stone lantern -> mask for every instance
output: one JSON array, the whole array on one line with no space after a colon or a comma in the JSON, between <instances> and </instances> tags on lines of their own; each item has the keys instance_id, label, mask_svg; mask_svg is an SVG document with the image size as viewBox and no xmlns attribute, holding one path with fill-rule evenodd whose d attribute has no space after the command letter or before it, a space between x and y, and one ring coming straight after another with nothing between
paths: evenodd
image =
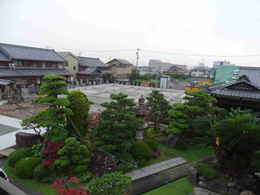
<instances>
[{"instance_id":1,"label":"stone lantern","mask_svg":"<svg viewBox=\"0 0 260 195\"><path fill-rule=\"evenodd\" d=\"M142 96L139 98L138 102L137 113L137 117L140 118L144 119L146 117L147 113L147 109L145 103L145 99L142 94ZM143 126L139 127L136 132L136 140L143 140L144 138L144 131L147 127L146 121Z\"/></svg>"}]
</instances>

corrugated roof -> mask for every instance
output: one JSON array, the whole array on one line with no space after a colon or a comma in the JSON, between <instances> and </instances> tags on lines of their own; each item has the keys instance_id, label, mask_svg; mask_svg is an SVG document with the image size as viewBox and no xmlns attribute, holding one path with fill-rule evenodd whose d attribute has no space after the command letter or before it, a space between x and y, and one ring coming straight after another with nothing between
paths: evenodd
<instances>
[{"instance_id":1,"label":"corrugated roof","mask_svg":"<svg viewBox=\"0 0 260 195\"><path fill-rule=\"evenodd\" d=\"M81 66L95 67L99 67L106 66L99 58L86 57L78 56L79 60L80 67Z\"/></svg>"},{"instance_id":2,"label":"corrugated roof","mask_svg":"<svg viewBox=\"0 0 260 195\"><path fill-rule=\"evenodd\" d=\"M0 61L9 61L8 57L5 55L0 51Z\"/></svg>"},{"instance_id":3,"label":"corrugated roof","mask_svg":"<svg viewBox=\"0 0 260 195\"><path fill-rule=\"evenodd\" d=\"M62 69L18 69L14 70L8 69L0 69L0 78L18 77L38 76L51 75L58 75L65 76L70 75L66 70Z\"/></svg>"},{"instance_id":4,"label":"corrugated roof","mask_svg":"<svg viewBox=\"0 0 260 195\"><path fill-rule=\"evenodd\" d=\"M64 59L53 50L51 49L38 48L34 47L29 47L25 46L15 45L0 43L0 50L7 55L8 55L9 58L19 60L30 60L41 61L60 62L64 62Z\"/></svg>"}]
</instances>

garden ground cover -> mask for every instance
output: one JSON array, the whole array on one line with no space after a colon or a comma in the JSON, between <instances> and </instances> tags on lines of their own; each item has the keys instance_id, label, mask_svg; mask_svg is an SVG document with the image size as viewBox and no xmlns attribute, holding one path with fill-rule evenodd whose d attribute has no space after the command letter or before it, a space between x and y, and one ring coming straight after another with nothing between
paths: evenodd
<instances>
[{"instance_id":1,"label":"garden ground cover","mask_svg":"<svg viewBox=\"0 0 260 195\"><path fill-rule=\"evenodd\" d=\"M193 186L188 180L187 178L183 178L176 181L165 185L152 191L146 193L143 195L187 195L192 194Z\"/></svg>"}]
</instances>

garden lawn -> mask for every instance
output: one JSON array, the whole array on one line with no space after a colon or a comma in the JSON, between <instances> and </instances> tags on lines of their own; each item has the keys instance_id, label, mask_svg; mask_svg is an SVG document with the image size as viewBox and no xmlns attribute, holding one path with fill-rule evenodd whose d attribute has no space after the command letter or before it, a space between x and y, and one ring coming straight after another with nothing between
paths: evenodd
<instances>
[{"instance_id":1,"label":"garden lawn","mask_svg":"<svg viewBox=\"0 0 260 195\"><path fill-rule=\"evenodd\" d=\"M21 184L25 186L27 188L29 188L35 191L43 193L41 194L43 195L57 195L56 191L55 190L51 185L43 183L41 183L31 179L22 179L17 177L14 173L13 168L10 167L6 165L4 168L4 169L8 176L9 178L10 176L11 180L15 181L15 183Z\"/></svg>"},{"instance_id":2,"label":"garden lawn","mask_svg":"<svg viewBox=\"0 0 260 195\"><path fill-rule=\"evenodd\" d=\"M161 153L160 157L151 160L146 163L145 166L148 166L162 161L171 159L177 157L182 157L188 161L196 161L208 156L213 156L214 154L213 148L212 147L200 146L191 146L181 150L180 149L176 149L170 148L164 145L159 145L159 150L160 148Z\"/></svg>"},{"instance_id":3,"label":"garden lawn","mask_svg":"<svg viewBox=\"0 0 260 195\"><path fill-rule=\"evenodd\" d=\"M143 195L186 195L191 194L193 189L193 185L189 182L187 178L183 178L176 181L165 185L152 191L146 193Z\"/></svg>"}]
</instances>

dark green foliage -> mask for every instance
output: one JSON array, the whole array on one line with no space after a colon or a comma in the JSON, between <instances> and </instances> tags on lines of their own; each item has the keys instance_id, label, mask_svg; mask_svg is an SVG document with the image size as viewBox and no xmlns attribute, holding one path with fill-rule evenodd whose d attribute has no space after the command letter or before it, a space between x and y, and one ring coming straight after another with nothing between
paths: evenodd
<instances>
[{"instance_id":1,"label":"dark green foliage","mask_svg":"<svg viewBox=\"0 0 260 195\"><path fill-rule=\"evenodd\" d=\"M145 140L145 143L154 151L158 150L159 146L159 143L156 141L152 139L147 139L149 140Z\"/></svg>"},{"instance_id":2,"label":"dark green foliage","mask_svg":"<svg viewBox=\"0 0 260 195\"><path fill-rule=\"evenodd\" d=\"M160 123L163 123L168 121L168 117L169 117L168 113L170 108L169 102L165 99L164 95L162 94L158 91L155 90L151 92L147 98L148 102L147 102L149 109L149 117L150 121L152 121L154 125L154 129L158 131Z\"/></svg>"},{"instance_id":3,"label":"dark green foliage","mask_svg":"<svg viewBox=\"0 0 260 195\"><path fill-rule=\"evenodd\" d=\"M90 104L90 103L86 95L80 91L73 91L69 93L68 98L68 99L70 103L69 108L72 110L73 114L73 115L68 118L70 119L69 126L75 131L77 135L81 136L85 136L87 134L88 124L87 122L89 114Z\"/></svg>"},{"instance_id":4,"label":"dark green foliage","mask_svg":"<svg viewBox=\"0 0 260 195\"><path fill-rule=\"evenodd\" d=\"M207 164L204 163L200 163L196 165L196 168L199 174L209 179L212 179L216 177L217 175L217 171L211 166Z\"/></svg>"},{"instance_id":5,"label":"dark green foliage","mask_svg":"<svg viewBox=\"0 0 260 195\"><path fill-rule=\"evenodd\" d=\"M128 98L127 99L127 95L121 93L119 94L115 94L111 95L112 102L108 103L104 103L103 106L107 109L101 113L101 120L98 127L95 131L96 144L104 150L111 152L115 154L122 153L129 151L132 146L132 144L135 140L136 131L144 122L136 117L135 108L135 104L133 100Z\"/></svg>"},{"instance_id":6,"label":"dark green foliage","mask_svg":"<svg viewBox=\"0 0 260 195\"><path fill-rule=\"evenodd\" d=\"M41 112L36 115L24 120L22 124L23 126L28 128L33 129L38 133L40 133L40 128L43 127L47 128L47 130L58 129L62 129L60 130L66 129L67 125L67 116L71 115L72 111L68 108L69 102L67 98L60 96L68 94L67 85L64 77L52 75L47 75L43 77L43 82L40 89L40 94L43 95L36 100L37 103L44 103L45 105L49 105L48 109Z\"/></svg>"},{"instance_id":7,"label":"dark green foliage","mask_svg":"<svg viewBox=\"0 0 260 195\"><path fill-rule=\"evenodd\" d=\"M50 130L46 133L45 133L44 137L48 140L53 142L57 142L64 141L67 137L68 139L69 134L67 130L63 129L57 129L55 128Z\"/></svg>"},{"instance_id":8,"label":"dark green foliage","mask_svg":"<svg viewBox=\"0 0 260 195\"><path fill-rule=\"evenodd\" d=\"M169 126L168 133L171 134L169 133L177 134L181 134L188 130L190 127L189 119L190 121L190 119L188 115L189 111L189 107L187 105L180 103L175 103L173 109L172 108L169 112L169 114L171 118L171 120Z\"/></svg>"},{"instance_id":9,"label":"dark green foliage","mask_svg":"<svg viewBox=\"0 0 260 195\"><path fill-rule=\"evenodd\" d=\"M40 164L38 165L34 168L33 176L36 180L43 181L43 182L48 180L48 179L50 175L50 169L49 171L48 167L44 166Z\"/></svg>"},{"instance_id":10,"label":"dark green foliage","mask_svg":"<svg viewBox=\"0 0 260 195\"><path fill-rule=\"evenodd\" d=\"M40 158L34 157L27 157L25 158L20 160L16 163L15 168L16 174L21 178L32 178L34 174L34 168L38 165L40 164L41 160Z\"/></svg>"},{"instance_id":11,"label":"dark green foliage","mask_svg":"<svg viewBox=\"0 0 260 195\"><path fill-rule=\"evenodd\" d=\"M148 160L152 158L153 156L153 152L152 150L145 142L141 141L136 141L133 146L131 151L135 159L139 160L140 161L144 160Z\"/></svg>"},{"instance_id":12,"label":"dark green foliage","mask_svg":"<svg viewBox=\"0 0 260 195\"><path fill-rule=\"evenodd\" d=\"M236 175L243 174L249 167L253 158L253 157L259 146L258 146L260 139L260 126L257 121L256 117L252 114L248 112L238 112L234 115L228 116L228 117L215 123L214 128L215 136L219 138L220 142L218 147L216 147L216 154L218 161L222 168L226 170L226 172L233 176Z\"/></svg>"},{"instance_id":13,"label":"dark green foliage","mask_svg":"<svg viewBox=\"0 0 260 195\"><path fill-rule=\"evenodd\" d=\"M42 153L41 155L43 144L36 144L32 146L31 149L31 153L33 157L42 157Z\"/></svg>"},{"instance_id":14,"label":"dark green foliage","mask_svg":"<svg viewBox=\"0 0 260 195\"><path fill-rule=\"evenodd\" d=\"M210 96L207 92L203 91L192 91L190 92L186 92L185 101L184 103L177 103L173 105L173 107L169 112L171 120L169 124L168 134L178 134L179 138L178 140L178 144L182 144L201 143L207 144L212 143L213 139L212 138L212 134L211 128L214 121L219 120L221 117L226 115L226 111L213 105L216 103L216 99Z\"/></svg>"},{"instance_id":15,"label":"dark green foliage","mask_svg":"<svg viewBox=\"0 0 260 195\"><path fill-rule=\"evenodd\" d=\"M80 174L80 170L82 174L83 174L87 172L88 164L90 160L90 154L88 148L84 145L82 144L73 137L72 137L65 139L65 144L58 152L59 159L54 162L55 166L59 171L61 173L71 175L75 174L76 172Z\"/></svg>"},{"instance_id":16,"label":"dark green foliage","mask_svg":"<svg viewBox=\"0 0 260 195\"><path fill-rule=\"evenodd\" d=\"M255 155L254 153L252 164L253 168L255 168L259 173L260 169L260 151L259 149L256 153L255 151Z\"/></svg>"},{"instance_id":17,"label":"dark green foliage","mask_svg":"<svg viewBox=\"0 0 260 195\"><path fill-rule=\"evenodd\" d=\"M32 155L32 152L30 148L21 148L19 149L18 149L10 154L8 158L8 162L7 160L9 166L14 167L17 162L22 159L26 157L28 157Z\"/></svg>"},{"instance_id":18,"label":"dark green foliage","mask_svg":"<svg viewBox=\"0 0 260 195\"><path fill-rule=\"evenodd\" d=\"M100 177L96 178L92 180L88 183L87 188L91 193L93 195L123 195L126 193L127 189L131 182L131 178L122 174L123 173L117 172L112 173L106 174Z\"/></svg>"}]
</instances>

